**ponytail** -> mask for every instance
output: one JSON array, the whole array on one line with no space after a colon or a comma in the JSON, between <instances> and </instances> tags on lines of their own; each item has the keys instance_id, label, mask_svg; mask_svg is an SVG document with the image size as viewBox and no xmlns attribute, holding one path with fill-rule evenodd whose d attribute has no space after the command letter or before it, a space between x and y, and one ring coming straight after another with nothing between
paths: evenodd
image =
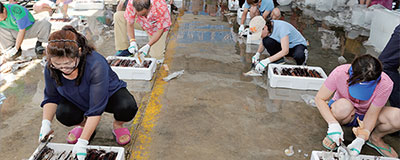
<instances>
[{"instance_id":1,"label":"ponytail","mask_svg":"<svg viewBox=\"0 0 400 160\"><path fill-rule=\"evenodd\" d=\"M357 83L370 81L379 79L381 75L383 70L381 62L376 58L368 54L355 58L351 65L352 70L352 74L349 73L348 85L350 86Z\"/></svg>"}]
</instances>

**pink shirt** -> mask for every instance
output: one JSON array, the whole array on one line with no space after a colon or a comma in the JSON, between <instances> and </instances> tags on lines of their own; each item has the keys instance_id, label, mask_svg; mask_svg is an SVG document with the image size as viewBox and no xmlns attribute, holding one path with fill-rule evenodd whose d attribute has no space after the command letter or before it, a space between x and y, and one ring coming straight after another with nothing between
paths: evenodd
<instances>
[{"instance_id":1,"label":"pink shirt","mask_svg":"<svg viewBox=\"0 0 400 160\"><path fill-rule=\"evenodd\" d=\"M350 95L348 91L348 86L347 81L349 78L348 71L351 65L352 64L345 64L337 67L333 70L325 81L324 84L329 90L335 92L333 100L337 100L341 98L344 98L350 101L356 109L356 113L364 115L367 111L371 104L374 104L375 106L382 107L385 105L391 93L393 87L393 83L391 79L383 71L382 73L380 82L377 85L373 93L373 94L369 100L365 101L358 100L354 98L350 98Z\"/></svg>"},{"instance_id":2,"label":"pink shirt","mask_svg":"<svg viewBox=\"0 0 400 160\"><path fill-rule=\"evenodd\" d=\"M168 31L168 30L171 25L171 21L170 14L168 10L168 7L165 0L151 0L151 5L150 10L147 16L147 17L142 16L138 16L136 12L137 12L133 6L132 1L134 0L129 0L125 11L124 16L128 23L132 24L136 22L141 25L144 30L151 36L157 31L162 29L165 31L163 32Z\"/></svg>"}]
</instances>

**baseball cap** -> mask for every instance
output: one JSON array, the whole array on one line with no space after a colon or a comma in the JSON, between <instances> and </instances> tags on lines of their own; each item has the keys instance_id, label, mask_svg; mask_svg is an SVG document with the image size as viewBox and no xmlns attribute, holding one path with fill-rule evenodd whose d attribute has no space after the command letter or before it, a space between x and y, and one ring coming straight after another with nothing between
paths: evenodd
<instances>
[{"instance_id":1,"label":"baseball cap","mask_svg":"<svg viewBox=\"0 0 400 160\"><path fill-rule=\"evenodd\" d=\"M370 81L362 82L354 84L350 86L349 87L349 92L352 97L357 99L360 100L364 100L362 101L368 100L370 99L377 85L377 84L381 78L380 76L378 79ZM349 72L350 77L351 77L353 73L352 68L353 67L350 67Z\"/></svg>"},{"instance_id":2,"label":"baseball cap","mask_svg":"<svg viewBox=\"0 0 400 160\"><path fill-rule=\"evenodd\" d=\"M252 18L250 22L249 23L249 30L252 36L251 40L257 40L261 39L261 37L262 31L266 23L265 19L261 16L257 16L253 18Z\"/></svg>"}]
</instances>

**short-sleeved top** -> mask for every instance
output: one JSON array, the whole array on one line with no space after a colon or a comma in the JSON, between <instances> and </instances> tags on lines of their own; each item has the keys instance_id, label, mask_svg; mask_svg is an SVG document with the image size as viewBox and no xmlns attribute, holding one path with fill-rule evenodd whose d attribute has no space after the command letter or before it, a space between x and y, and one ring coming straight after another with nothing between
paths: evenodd
<instances>
[{"instance_id":1,"label":"short-sleeved top","mask_svg":"<svg viewBox=\"0 0 400 160\"><path fill-rule=\"evenodd\" d=\"M32 15L27 9L22 6L15 4L4 4L5 8L6 6L7 13L7 17L4 21L0 21L0 27L4 28L11 29L18 31L21 29L25 29L28 30L34 24L35 20Z\"/></svg>"},{"instance_id":2,"label":"short-sleeved top","mask_svg":"<svg viewBox=\"0 0 400 160\"><path fill-rule=\"evenodd\" d=\"M349 88L347 81L349 77L348 71L352 64L345 64L337 67L333 70L325 81L324 84L330 91L335 92L332 100L337 100L341 98L344 98L350 101L356 109L356 113L363 115L366 113L371 104L372 104L378 107L383 107L386 103L390 95L393 88L393 83L389 76L382 71L381 79L378 83L370 99L365 101L358 100L354 98L350 98Z\"/></svg>"},{"instance_id":3,"label":"short-sleeved top","mask_svg":"<svg viewBox=\"0 0 400 160\"><path fill-rule=\"evenodd\" d=\"M399 72L397 71L400 66L400 23L395 29L393 34L392 34L391 38L380 55L379 54L379 59L382 63L385 70L385 71L388 70L394 72Z\"/></svg>"},{"instance_id":4,"label":"short-sleeved top","mask_svg":"<svg viewBox=\"0 0 400 160\"><path fill-rule=\"evenodd\" d=\"M274 9L274 5L273 0L262 0L261 3L260 7L259 8L260 13L262 14L266 11L272 11ZM243 6L248 9L251 7L247 2L247 0L246 0Z\"/></svg>"},{"instance_id":5,"label":"short-sleeved top","mask_svg":"<svg viewBox=\"0 0 400 160\"><path fill-rule=\"evenodd\" d=\"M63 85L58 87L55 80L51 78L49 69L46 66L44 75L45 79L44 99L41 104L42 108L46 103L54 103L59 104L62 99L64 98L69 101L76 105L79 109L83 111L85 116L94 116L101 115L104 111L108 103L109 98L117 91L122 88L126 86L126 82L119 79L117 75L110 67L107 62L105 58L97 52L93 51L92 54L87 55L85 67L82 79L80 85L75 85L75 80L70 80L65 78L60 74L59 76Z\"/></svg>"},{"instance_id":6,"label":"short-sleeved top","mask_svg":"<svg viewBox=\"0 0 400 160\"><path fill-rule=\"evenodd\" d=\"M281 43L281 39L286 36L288 35L289 37L289 48L292 48L296 46L297 45L301 44L305 46L307 46L307 44L306 40L296 28L292 25L291 24L281 20L272 20L273 24L273 29L272 33L269 37Z\"/></svg>"},{"instance_id":7,"label":"short-sleeved top","mask_svg":"<svg viewBox=\"0 0 400 160\"><path fill-rule=\"evenodd\" d=\"M168 31L172 23L171 22L170 14L168 10L168 7L165 0L151 0L151 5L150 10L147 16L147 17L142 16L138 16L134 7L133 8L132 0L129 0L128 4L125 11L124 16L128 23L132 24L136 22L141 25L142 28L151 36L157 31L163 29L165 33L167 31Z\"/></svg>"}]
</instances>

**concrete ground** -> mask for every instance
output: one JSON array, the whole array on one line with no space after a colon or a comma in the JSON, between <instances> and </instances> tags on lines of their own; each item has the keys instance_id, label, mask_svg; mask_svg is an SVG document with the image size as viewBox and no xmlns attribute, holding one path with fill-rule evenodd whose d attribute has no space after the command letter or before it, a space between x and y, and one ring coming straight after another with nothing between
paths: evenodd
<instances>
[{"instance_id":1,"label":"concrete ground","mask_svg":"<svg viewBox=\"0 0 400 160\"><path fill-rule=\"evenodd\" d=\"M320 143L327 131L327 126L316 108L308 105L300 99L300 95L305 94L315 95L316 91L304 91L269 87L268 77L245 77L242 73L247 72L250 67L252 53L246 53L243 44L239 44L233 33L233 26L219 17L212 17L200 11L198 15L193 15L189 9L186 13L182 11L171 29L164 63L168 65L169 71L160 65L151 81L142 81L126 80L128 88L134 96L140 108L134 120L125 126L131 129L132 135L132 142L125 146L127 159L310 159L311 150L325 150ZM39 106L43 98L44 83L43 78L43 67L38 63L31 67L27 73L3 91L7 98L0 107L0 159L25 159L29 157L38 145L37 140L39 132L42 113ZM105 113L97 129L97 133L90 145L118 146L111 133L112 115ZM65 127L54 119L52 127L55 131L55 137L51 142L66 143L66 136L71 127ZM113 37L106 40L96 49L106 57L115 53ZM167 75L184 69L184 74L180 77L167 82L161 80ZM398 137L386 136L386 142L399 151ZM284 150L292 145L296 152L292 157L288 157L284 154ZM350 143L353 137L349 128L344 128L346 143ZM310 59L310 63L322 65L330 60L322 59ZM370 147L364 146L362 153L377 155Z\"/></svg>"}]
</instances>

